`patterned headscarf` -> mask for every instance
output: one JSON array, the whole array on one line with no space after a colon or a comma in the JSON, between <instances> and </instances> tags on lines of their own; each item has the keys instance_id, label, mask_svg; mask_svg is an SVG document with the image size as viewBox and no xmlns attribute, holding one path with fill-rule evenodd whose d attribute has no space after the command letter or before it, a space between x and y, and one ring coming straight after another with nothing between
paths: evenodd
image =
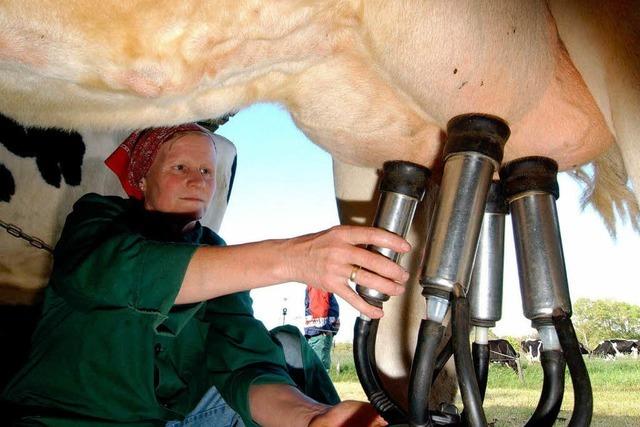
<instances>
[{"instance_id":1,"label":"patterned headscarf","mask_svg":"<svg viewBox=\"0 0 640 427\"><path fill-rule=\"evenodd\" d=\"M105 160L105 164L117 175L125 192L131 197L142 200L143 194L139 187L140 180L147 174L161 146L166 142L170 140L177 134L187 132L198 132L203 133L211 137L210 133L204 128L194 123L188 123L170 127L151 128L135 131L124 140L122 144Z\"/></svg>"}]
</instances>

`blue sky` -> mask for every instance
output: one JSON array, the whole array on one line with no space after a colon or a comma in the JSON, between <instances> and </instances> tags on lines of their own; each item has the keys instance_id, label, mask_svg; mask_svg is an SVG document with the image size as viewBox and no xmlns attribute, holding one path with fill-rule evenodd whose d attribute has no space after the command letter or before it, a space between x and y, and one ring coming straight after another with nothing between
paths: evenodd
<instances>
[{"instance_id":1,"label":"blue sky","mask_svg":"<svg viewBox=\"0 0 640 427\"><path fill-rule=\"evenodd\" d=\"M224 219L220 233L229 244L233 244L272 238L284 238L314 232L339 224L334 196L331 159L328 154L313 144L297 129L284 109L275 105L259 104L239 112L217 132L236 144L238 152L238 168L229 206ZM561 174L559 178L561 189L558 209L566 263L572 300L582 297L597 299L607 298L640 305L640 237L627 226L623 228L616 242L612 241L600 220L590 207L582 213L579 208L580 187L569 177ZM287 307L286 322L301 326L304 314L304 286L295 282L252 291L256 316L270 328L282 323L282 308ZM508 218L505 248L505 266L503 312L502 319L494 330L499 335L525 335L531 332L529 320L523 318L510 222ZM358 313L340 299L342 327L336 341L352 341L352 324Z\"/></svg>"}]
</instances>

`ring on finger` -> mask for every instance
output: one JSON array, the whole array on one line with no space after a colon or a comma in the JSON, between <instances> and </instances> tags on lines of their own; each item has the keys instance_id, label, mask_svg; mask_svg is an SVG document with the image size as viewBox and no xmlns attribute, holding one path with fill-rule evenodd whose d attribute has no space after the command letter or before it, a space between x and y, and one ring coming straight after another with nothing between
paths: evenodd
<instances>
[{"instance_id":1,"label":"ring on finger","mask_svg":"<svg viewBox=\"0 0 640 427\"><path fill-rule=\"evenodd\" d=\"M360 271L361 267L359 266L354 265L352 269L348 279L348 283L352 283L356 284L357 282L357 273Z\"/></svg>"}]
</instances>

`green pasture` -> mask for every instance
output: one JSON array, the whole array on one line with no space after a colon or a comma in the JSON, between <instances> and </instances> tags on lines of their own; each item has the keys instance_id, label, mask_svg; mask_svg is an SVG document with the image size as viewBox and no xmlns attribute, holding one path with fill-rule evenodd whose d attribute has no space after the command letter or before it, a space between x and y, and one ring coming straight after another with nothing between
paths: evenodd
<instances>
[{"instance_id":1,"label":"green pasture","mask_svg":"<svg viewBox=\"0 0 640 427\"><path fill-rule=\"evenodd\" d=\"M592 426L614 427L623 426L640 426L640 359L625 358L614 361L586 357L585 361L590 374L594 397L594 413ZM488 420L493 427L510 426L522 426L534 410L542 387L542 370L539 363L530 364L521 357L522 379L510 368L492 364L490 367L488 387L485 400L485 409ZM338 344L334 350L331 374L340 395L343 399L367 400L358 382L354 367L350 344ZM566 388L560 418L556 425L560 426L567 425L570 418L573 404L573 394L571 382L567 371ZM461 408L461 402L457 401L458 407Z\"/></svg>"}]
</instances>

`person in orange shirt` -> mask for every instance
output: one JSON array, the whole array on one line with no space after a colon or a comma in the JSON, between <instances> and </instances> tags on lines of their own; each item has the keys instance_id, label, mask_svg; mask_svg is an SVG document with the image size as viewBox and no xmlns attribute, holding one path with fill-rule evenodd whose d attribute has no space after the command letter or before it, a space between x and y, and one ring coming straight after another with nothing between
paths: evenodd
<instances>
[{"instance_id":1,"label":"person in orange shirt","mask_svg":"<svg viewBox=\"0 0 640 427\"><path fill-rule=\"evenodd\" d=\"M305 322L304 333L307 340L322 362L325 368L329 371L331 364L331 352L333 341L333 337L338 331L340 326L339 313L339 306L333 293L328 292L312 287L308 285L305 292Z\"/></svg>"}]
</instances>

